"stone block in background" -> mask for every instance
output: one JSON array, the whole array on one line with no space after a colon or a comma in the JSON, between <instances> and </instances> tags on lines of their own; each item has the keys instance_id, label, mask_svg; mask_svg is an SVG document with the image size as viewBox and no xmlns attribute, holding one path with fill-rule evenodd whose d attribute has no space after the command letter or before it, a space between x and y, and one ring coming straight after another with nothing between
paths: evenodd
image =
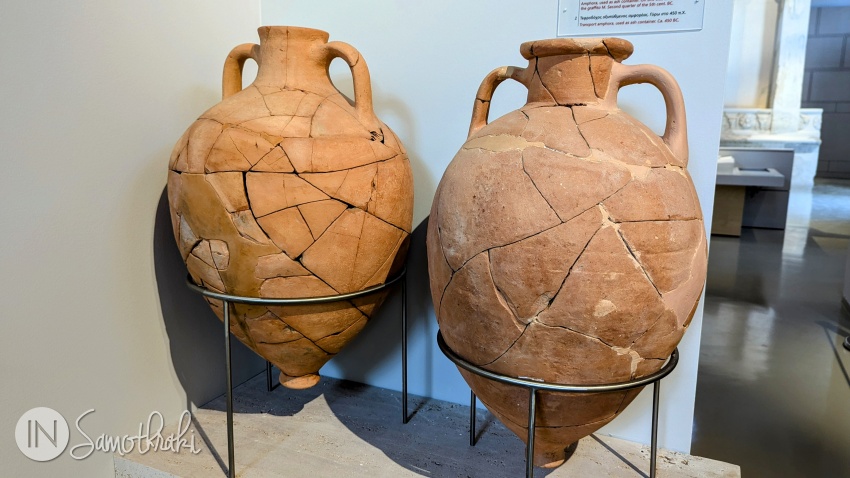
<instances>
[{"instance_id":1,"label":"stone block in background","mask_svg":"<svg viewBox=\"0 0 850 478\"><path fill-rule=\"evenodd\" d=\"M846 71L814 71L812 75L812 80L810 101L841 102L846 102L850 101L850 70ZM824 119L826 123L826 117Z\"/></svg>"},{"instance_id":2,"label":"stone block in background","mask_svg":"<svg viewBox=\"0 0 850 478\"><path fill-rule=\"evenodd\" d=\"M850 134L848 134L848 125L850 125L850 113L829 113L823 115L821 157L826 158L832 163L841 163L846 162L850 163ZM830 171L834 170L831 166Z\"/></svg>"},{"instance_id":3,"label":"stone block in background","mask_svg":"<svg viewBox=\"0 0 850 478\"><path fill-rule=\"evenodd\" d=\"M820 35L844 34L850 33L850 7L840 7L836 8L821 8L817 34Z\"/></svg>"},{"instance_id":4,"label":"stone block in background","mask_svg":"<svg viewBox=\"0 0 850 478\"><path fill-rule=\"evenodd\" d=\"M807 70L813 68L837 68L841 66L844 38L843 36L832 36L828 37L811 37L807 40L805 66ZM806 90L804 86L804 98Z\"/></svg>"}]
</instances>

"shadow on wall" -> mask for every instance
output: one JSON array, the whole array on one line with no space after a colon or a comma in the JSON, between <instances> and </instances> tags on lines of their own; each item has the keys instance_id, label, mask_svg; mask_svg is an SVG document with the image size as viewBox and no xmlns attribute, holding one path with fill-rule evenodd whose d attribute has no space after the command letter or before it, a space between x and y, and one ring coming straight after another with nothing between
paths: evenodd
<instances>
[{"instance_id":1,"label":"shadow on wall","mask_svg":"<svg viewBox=\"0 0 850 478\"><path fill-rule=\"evenodd\" d=\"M468 407L431 399L436 389L452 386L453 380L447 380L446 371L469 393L455 367L436 350L435 339L437 331L430 291L427 261L426 240L429 217L413 230L407 261L408 379L409 389L425 396L411 395L409 399L409 424L402 424L400 394L346 381L323 381L320 386L334 416L362 440L379 449L389 458L404 468L426 476L524 476L524 443L489 413L479 413L477 435L482 441L475 447L470 447L468 439ZM380 370L391 369L385 388L401 389L400 347L401 333L401 293L397 288L371 323L333 360L342 378L364 383L375 383L375 374ZM302 399L311 400L319 394L315 392L286 390L285 394L296 406L288 414L297 412L303 405L298 406L301 395L307 392ZM552 471L536 468L534 476L545 477ZM447 370L438 365L444 361Z\"/></svg>"},{"instance_id":2,"label":"shadow on wall","mask_svg":"<svg viewBox=\"0 0 850 478\"><path fill-rule=\"evenodd\" d=\"M401 390L402 293L400 287L396 287L390 294L382 307L360 334L339 353L327 366L327 375L396 390ZM432 396L433 386L433 348L429 345L436 333L436 324L432 323L433 309L430 294L425 243L428 220L427 219L412 231L407 261L407 274L405 279L407 287L408 351L409 360L408 371L408 381L411 389L426 396Z\"/></svg>"},{"instance_id":3,"label":"shadow on wall","mask_svg":"<svg viewBox=\"0 0 850 478\"><path fill-rule=\"evenodd\" d=\"M429 214L436 185L434 181L433 174L417 152L421 150L416 133L415 115L411 111L403 99L396 97L388 97L384 93L374 103L375 111L393 130L402 141L408 155L414 180L415 195L419 200L414 202L414 218L422 213ZM421 207L425 211L418 211ZM423 223L427 223L427 216Z\"/></svg>"},{"instance_id":4,"label":"shadow on wall","mask_svg":"<svg viewBox=\"0 0 850 478\"><path fill-rule=\"evenodd\" d=\"M187 395L187 401L197 405L204 404L224 392L224 359L222 325L202 298L185 286L187 272L173 236L166 191L163 191L157 210L154 235L155 271L162 312L170 344L171 359L176 373ZM396 288L362 332L322 370L323 374L392 389L401 389L401 288ZM408 267L408 303L409 337L434 337L436 333L429 291L425 250L426 220L412 233ZM435 188L427 169L413 152L416 148L414 118L404 103L398 99L376 98L375 111L399 126L397 132L403 133L414 175L417 190L431 192ZM411 366L410 384L415 392L430 395L433 390L433 351L427 342L416 341L410 352L417 357L417 366ZM234 384L238 384L263 370L264 360L238 341L233 339ZM334 78L345 92L351 82L350 73Z\"/></svg>"},{"instance_id":5,"label":"shadow on wall","mask_svg":"<svg viewBox=\"0 0 850 478\"><path fill-rule=\"evenodd\" d=\"M397 286L388 296L385 302L361 332L333 359L322 369L322 374L329 376L396 390L401 390L401 291ZM408 353L410 360L408 382L411 391L431 397L440 384L435 384L434 355L433 341L437 331L430 294L425 243L428 220L427 218L412 231L407 261L407 303L409 348ZM436 187L430 171L417 153L420 149L416 135L416 119L403 100L378 92L374 99L374 109L378 117L390 126L405 146L413 174L418 206L430 208L431 198ZM332 75L332 81L344 95L352 97L352 81L346 65L344 71Z\"/></svg>"},{"instance_id":6,"label":"shadow on wall","mask_svg":"<svg viewBox=\"0 0 850 478\"><path fill-rule=\"evenodd\" d=\"M171 360L176 374L186 394L187 404L202 405L225 392L225 365L223 325L200 295L189 290L185 283L188 272L181 258L172 230L167 194L164 188L157 208L153 241L155 274L163 319L168 337ZM241 383L264 370L266 362L233 337L232 342L233 384Z\"/></svg>"},{"instance_id":7,"label":"shadow on wall","mask_svg":"<svg viewBox=\"0 0 850 478\"><path fill-rule=\"evenodd\" d=\"M263 405L240 392L234 395L236 413L265 413L290 416L302 410L304 405L324 394L333 412L346 427L408 469L421 472L420 461L429 458L418 450L416 443L423 441L410 425L403 429L411 436L410 447L387 442L380 432L389 423L381 414L354 413L351 400L339 399L339 395L384 394L392 393L375 387L400 390L402 383L401 361L402 303L401 287L395 287L364 329L332 360L320 371L322 375L368 384L374 387L325 379L318 386L305 390L292 390L277 386L273 405ZM187 272L173 236L166 192L162 193L157 211L154 238L155 271L164 321L169 339L172 363L189 401L195 404L208 403L205 408L224 410L224 365L222 325L202 298L188 289L185 283ZM411 393L429 396L444 394L446 389L457 389L461 397L468 396L468 389L453 365L439 353L434 342L437 330L430 293L425 242L428 222L427 218L412 231L407 261L407 309L409 349L408 382ZM401 99L376 96L375 110L380 118L389 123L403 140L409 155L417 192L428 197L417 206L429 208L435 186L432 174L417 153L414 117ZM233 342L234 383L239 383L263 371L265 362L234 338ZM441 446L448 451L467 443L464 424L444 428L453 441ZM401 405L396 394L392 398L374 403L375 407L390 411L395 425L401 427ZM418 410L444 406L427 397L411 398L409 413L414 421ZM491 418L479 420L479 434L488 434L500 425ZM350 75L341 75L333 81L345 88L346 81L350 83ZM522 454L522 443L516 438L518 451Z\"/></svg>"},{"instance_id":8,"label":"shadow on wall","mask_svg":"<svg viewBox=\"0 0 850 478\"><path fill-rule=\"evenodd\" d=\"M468 440L468 407L415 395L409 397L409 424L402 424L401 394L385 389L401 387L400 349L401 345L401 289L396 287L378 312L359 335L334 358L332 370L350 380L323 379L316 386L305 390L292 390L279 386L269 393L262 377L256 377L234 393L234 412L245 414L265 413L276 416L292 416L302 411L308 403L323 396L335 418L359 438L378 449L397 464L418 474L438 476L521 476L524 471L524 443L488 413L479 413L477 431L480 444L470 448ZM433 343L436 333L430 292L425 243L428 219L413 230L407 265L408 321L410 342L421 345L416 351L409 350L409 383L427 389L444 386L445 376L433 370ZM204 406L210 410L224 411L227 406L222 396ZM207 447L216 455L223 470L224 449L206 441ZM382 380L388 381L391 387L379 388L355 382L375 383ZM546 476L552 471L537 468L535 476Z\"/></svg>"}]
</instances>

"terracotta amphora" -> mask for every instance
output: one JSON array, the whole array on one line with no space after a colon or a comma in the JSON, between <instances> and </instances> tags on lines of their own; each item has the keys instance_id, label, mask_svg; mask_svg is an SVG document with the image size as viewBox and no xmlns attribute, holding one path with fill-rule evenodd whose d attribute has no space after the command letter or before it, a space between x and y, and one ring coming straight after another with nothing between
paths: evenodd
<instances>
[{"instance_id":1,"label":"terracotta amphora","mask_svg":"<svg viewBox=\"0 0 850 478\"><path fill-rule=\"evenodd\" d=\"M446 170L433 200L427 238L431 292L440 328L447 344L465 360L496 373L562 384L602 384L623 382L657 371L676 347L691 319L703 287L706 270L706 242L700 206L687 168L688 152L683 96L673 76L655 65L622 65L633 50L632 44L619 38L597 39L554 39L523 43L520 50L529 66L497 68L484 79L475 99L469 137ZM539 393L535 441L535 464L557 466L565 459L565 448L611 421L634 399L639 390L588 395ZM524 440L527 433L528 391L496 383L460 370L467 382L488 409ZM667 106L666 132L660 137L617 107L618 89L634 83L649 83L660 89ZM490 99L497 85L510 78L528 87L527 105L487 124Z\"/></svg>"},{"instance_id":2,"label":"terracotta amphora","mask_svg":"<svg viewBox=\"0 0 850 478\"><path fill-rule=\"evenodd\" d=\"M369 72L364 58L349 44L329 41L326 31L292 27L260 27L260 44L238 45L224 61L223 100L200 116L187 130L173 150L168 172L168 194L174 233L193 281L211 290L252 297L283 298L326 296L358 291L382 283L402 267L412 223L413 191L412 172L404 149L395 134L374 115ZM292 388L308 388L320 380L317 371L363 328L382 298L382 294L361 299L317 305L269 307L233 305L231 330L237 338L281 369L281 383ZM327 66L337 57L349 64L354 79L354 100L347 99L331 83ZM258 63L258 75L251 85L242 90L242 66L249 57ZM221 319L221 302L209 301Z\"/></svg>"}]
</instances>

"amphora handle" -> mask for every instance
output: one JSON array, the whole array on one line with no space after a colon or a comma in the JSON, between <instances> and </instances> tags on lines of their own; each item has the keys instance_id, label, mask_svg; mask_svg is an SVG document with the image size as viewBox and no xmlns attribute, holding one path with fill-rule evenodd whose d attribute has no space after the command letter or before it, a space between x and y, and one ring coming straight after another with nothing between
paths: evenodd
<instances>
[{"instance_id":1,"label":"amphora handle","mask_svg":"<svg viewBox=\"0 0 850 478\"><path fill-rule=\"evenodd\" d=\"M242 75L244 64L247 59L253 59L259 66L260 60L259 49L259 45L250 43L246 43L237 46L230 52L225 61L223 72L222 85L222 100L237 93L242 90Z\"/></svg>"},{"instance_id":2,"label":"amphora handle","mask_svg":"<svg viewBox=\"0 0 850 478\"><path fill-rule=\"evenodd\" d=\"M616 100L616 93L623 86L642 83L649 83L656 87L661 93L665 101L667 117L665 131L661 138L675 157L687 165L689 153L684 99L680 88L674 77L667 71L657 66L648 64L630 65L614 62L612 66L611 78L608 97Z\"/></svg>"},{"instance_id":3,"label":"amphora handle","mask_svg":"<svg viewBox=\"0 0 850 478\"><path fill-rule=\"evenodd\" d=\"M497 86L507 79L512 79L528 87L525 68L510 66L504 66L491 71L483 80L478 90L473 108L471 122L468 137L470 137L488 124L488 118L492 97Z\"/></svg>"},{"instance_id":4,"label":"amphora handle","mask_svg":"<svg viewBox=\"0 0 850 478\"><path fill-rule=\"evenodd\" d=\"M335 58L341 58L347 63L352 73L354 90L354 108L360 122L374 133L381 134L381 124L374 112L370 74L365 60L356 48L346 43L338 41L333 41L324 45L328 56L328 63Z\"/></svg>"}]
</instances>

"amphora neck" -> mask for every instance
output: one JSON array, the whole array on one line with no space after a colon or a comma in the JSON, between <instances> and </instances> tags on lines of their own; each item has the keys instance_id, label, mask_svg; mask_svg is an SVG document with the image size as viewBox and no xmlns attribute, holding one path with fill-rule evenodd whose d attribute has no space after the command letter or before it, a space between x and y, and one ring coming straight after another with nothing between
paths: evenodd
<instances>
[{"instance_id":1,"label":"amphora neck","mask_svg":"<svg viewBox=\"0 0 850 478\"><path fill-rule=\"evenodd\" d=\"M329 58L325 46L328 42L329 34L324 31L306 28L282 26L263 26L258 29L260 40L258 63L259 67L254 85L319 92L335 90L328 75Z\"/></svg>"},{"instance_id":2,"label":"amphora neck","mask_svg":"<svg viewBox=\"0 0 850 478\"><path fill-rule=\"evenodd\" d=\"M613 62L621 62L633 52L633 45L625 40L614 38L598 38L582 39L561 38L522 43L520 52L529 62L529 69L534 72L528 85L528 102L556 103L561 105L594 104L603 101L607 96Z\"/></svg>"}]
</instances>

